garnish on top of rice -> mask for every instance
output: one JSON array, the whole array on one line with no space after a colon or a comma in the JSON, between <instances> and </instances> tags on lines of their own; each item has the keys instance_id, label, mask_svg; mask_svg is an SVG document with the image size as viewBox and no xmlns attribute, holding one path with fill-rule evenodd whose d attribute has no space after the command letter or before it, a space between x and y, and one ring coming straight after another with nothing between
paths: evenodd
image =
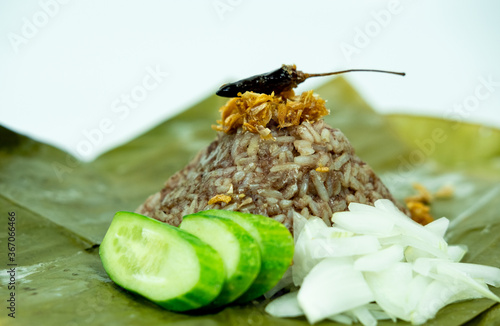
<instances>
[{"instance_id":1,"label":"garnish on top of rice","mask_svg":"<svg viewBox=\"0 0 500 326\"><path fill-rule=\"evenodd\" d=\"M237 97L230 99L224 106L219 109L221 113L221 120L217 121L218 125L214 125L213 129L227 133L233 133L241 126L245 132L259 133L263 139L272 139L271 131L269 127L275 125L280 128L300 125L303 121L315 122L330 113L325 106L325 101L311 91L307 91L297 96L292 89L275 95L274 92L270 95L260 93L246 92Z\"/></svg>"}]
</instances>

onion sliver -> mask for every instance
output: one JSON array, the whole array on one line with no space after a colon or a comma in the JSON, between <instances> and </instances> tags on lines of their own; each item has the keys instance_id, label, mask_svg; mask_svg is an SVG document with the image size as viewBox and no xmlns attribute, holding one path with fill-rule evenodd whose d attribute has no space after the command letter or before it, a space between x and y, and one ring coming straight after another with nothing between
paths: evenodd
<instances>
[{"instance_id":1,"label":"onion sliver","mask_svg":"<svg viewBox=\"0 0 500 326\"><path fill-rule=\"evenodd\" d=\"M312 253L312 258L341 257L366 254L375 252L380 249L380 245L376 237L367 235L363 236L357 236L344 238L314 239L309 242L310 250Z\"/></svg>"},{"instance_id":2,"label":"onion sliver","mask_svg":"<svg viewBox=\"0 0 500 326\"><path fill-rule=\"evenodd\" d=\"M450 277L448 278L455 281L460 281L468 285L472 289L476 291L485 297L491 299L495 301L500 302L500 298L490 291L484 282L480 282L475 280L464 272L457 269L453 267L449 264L443 263L445 264L437 264L437 273L440 275L445 275Z\"/></svg>"},{"instance_id":3,"label":"onion sliver","mask_svg":"<svg viewBox=\"0 0 500 326\"><path fill-rule=\"evenodd\" d=\"M450 245L447 252L448 256L451 261L457 262L461 261L465 254L467 253L468 249L466 245ZM476 265L475 265L473 266L478 266Z\"/></svg>"},{"instance_id":4,"label":"onion sliver","mask_svg":"<svg viewBox=\"0 0 500 326\"><path fill-rule=\"evenodd\" d=\"M406 307L407 291L407 287L410 283L413 277L413 273L410 264L399 262L380 272L365 272L364 275L367 282L374 294L375 300L389 315L392 315L404 320L408 321L410 316L409 311Z\"/></svg>"},{"instance_id":5,"label":"onion sliver","mask_svg":"<svg viewBox=\"0 0 500 326\"><path fill-rule=\"evenodd\" d=\"M394 222L385 215L387 214L381 214L375 218L363 212L338 212L333 214L332 220L336 225L353 232L364 234L383 235L390 235L392 230L394 226Z\"/></svg>"},{"instance_id":6,"label":"onion sliver","mask_svg":"<svg viewBox=\"0 0 500 326\"><path fill-rule=\"evenodd\" d=\"M401 245L395 245L368 255L365 255L357 259L354 263L354 269L361 271L380 271L385 269L389 267L393 264L400 261L405 257L403 253L404 249Z\"/></svg>"},{"instance_id":7,"label":"onion sliver","mask_svg":"<svg viewBox=\"0 0 500 326\"><path fill-rule=\"evenodd\" d=\"M275 316L287 317L304 315L311 324L327 318L340 323L352 324L358 321L365 325L376 325L377 319L401 319L416 324L422 324L434 317L439 309L452 302L484 297L500 302L500 298L488 289L488 285L500 287L500 269L488 266L460 263L468 248L462 245L447 245L444 235L449 225L448 219L442 218L423 226L413 221L401 212L388 200L377 200L374 206L352 203L348 204L350 211L334 213L332 217L333 227L328 227L321 218L312 216L307 219L299 214L294 215L296 245L291 274L295 285L301 287L297 292L288 294L273 301L265 310ZM273 295L278 289L290 284L290 273L267 296Z\"/></svg>"},{"instance_id":8,"label":"onion sliver","mask_svg":"<svg viewBox=\"0 0 500 326\"><path fill-rule=\"evenodd\" d=\"M306 277L298 293L298 301L300 306L303 310L309 322L314 323L328 317L357 307L368 303L374 300L372 292L368 286L361 272L354 270L352 260L343 258L326 258L316 265Z\"/></svg>"},{"instance_id":9,"label":"onion sliver","mask_svg":"<svg viewBox=\"0 0 500 326\"><path fill-rule=\"evenodd\" d=\"M496 287L500 287L500 269L495 267L474 264L464 263L450 263L449 265L455 269L465 273L471 277L475 279L482 279L485 283Z\"/></svg>"},{"instance_id":10,"label":"onion sliver","mask_svg":"<svg viewBox=\"0 0 500 326\"><path fill-rule=\"evenodd\" d=\"M428 277L418 274L416 274L408 285L407 306L409 311L415 311L425 293L425 290L429 284L434 280Z\"/></svg>"},{"instance_id":11,"label":"onion sliver","mask_svg":"<svg viewBox=\"0 0 500 326\"><path fill-rule=\"evenodd\" d=\"M428 253L436 257L443 258L443 259L447 258L447 245L443 245L439 247L421 238L420 238L405 234L400 235L391 237L383 238L378 238L382 246L387 245L398 244L404 246L410 246L420 250Z\"/></svg>"},{"instance_id":12,"label":"onion sliver","mask_svg":"<svg viewBox=\"0 0 500 326\"><path fill-rule=\"evenodd\" d=\"M450 223L450 222L447 218L443 217L436 220L435 220L428 224L423 227L436 235L437 236L443 238L447 230Z\"/></svg>"},{"instance_id":13,"label":"onion sliver","mask_svg":"<svg viewBox=\"0 0 500 326\"><path fill-rule=\"evenodd\" d=\"M436 280L434 280L426 287L422 289L424 293L423 294L415 310L411 314L411 322L414 324L422 324L427 320L434 317L437 312L449 302L451 297L456 293L453 288L449 288L446 284Z\"/></svg>"},{"instance_id":14,"label":"onion sliver","mask_svg":"<svg viewBox=\"0 0 500 326\"><path fill-rule=\"evenodd\" d=\"M373 326L377 325L377 321L366 307L358 307L353 309L352 308L352 312L363 325L368 326Z\"/></svg>"},{"instance_id":15,"label":"onion sliver","mask_svg":"<svg viewBox=\"0 0 500 326\"><path fill-rule=\"evenodd\" d=\"M297 298L298 292L290 292L274 300L266 306L265 311L271 315L277 317L295 317L304 315L304 313L300 307Z\"/></svg>"}]
</instances>

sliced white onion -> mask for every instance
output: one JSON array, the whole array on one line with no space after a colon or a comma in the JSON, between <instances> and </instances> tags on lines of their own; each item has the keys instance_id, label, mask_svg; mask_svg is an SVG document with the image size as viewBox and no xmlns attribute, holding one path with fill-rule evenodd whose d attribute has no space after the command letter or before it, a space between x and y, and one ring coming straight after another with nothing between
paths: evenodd
<instances>
[{"instance_id":1,"label":"sliced white onion","mask_svg":"<svg viewBox=\"0 0 500 326\"><path fill-rule=\"evenodd\" d=\"M355 260L354 265L354 269L361 271L380 271L385 269L389 267L393 264L401 261L404 257L404 253L403 255L404 248L397 244L371 254L363 256Z\"/></svg>"},{"instance_id":2,"label":"sliced white onion","mask_svg":"<svg viewBox=\"0 0 500 326\"><path fill-rule=\"evenodd\" d=\"M407 299L406 303L407 305L407 309L412 312L416 310L425 293L425 290L433 280L432 278L424 276L420 274L416 274L408 285ZM412 313L410 313L410 320L412 317Z\"/></svg>"},{"instance_id":3,"label":"sliced white onion","mask_svg":"<svg viewBox=\"0 0 500 326\"><path fill-rule=\"evenodd\" d=\"M277 317L292 317L303 316L304 313L298 303L297 296L299 292L290 292L274 300L266 306L265 311L271 315Z\"/></svg>"},{"instance_id":4,"label":"sliced white onion","mask_svg":"<svg viewBox=\"0 0 500 326\"><path fill-rule=\"evenodd\" d=\"M450 263L449 266L466 274L471 277L475 279L482 279L485 283L496 287L500 287L500 269L495 267L466 263Z\"/></svg>"},{"instance_id":5,"label":"sliced white onion","mask_svg":"<svg viewBox=\"0 0 500 326\"><path fill-rule=\"evenodd\" d=\"M433 274L435 274L437 265L443 262L443 261L437 258L420 258L416 259L412 266L414 271L424 276L429 276Z\"/></svg>"},{"instance_id":6,"label":"sliced white onion","mask_svg":"<svg viewBox=\"0 0 500 326\"><path fill-rule=\"evenodd\" d=\"M408 221L397 220L401 223L396 223L402 236L406 236L407 238L412 239L421 243L426 243L426 246L422 248L433 248L441 251L446 252L448 246L446 242L443 238L436 235L430 231L426 229L421 225L416 223L412 219L407 219Z\"/></svg>"},{"instance_id":7,"label":"sliced white onion","mask_svg":"<svg viewBox=\"0 0 500 326\"><path fill-rule=\"evenodd\" d=\"M389 213L395 214L399 216L399 215L403 213L393 204L393 202L387 199L378 199L374 204L375 207L383 211L385 211ZM404 213L403 216L405 216Z\"/></svg>"},{"instance_id":8,"label":"sliced white onion","mask_svg":"<svg viewBox=\"0 0 500 326\"><path fill-rule=\"evenodd\" d=\"M424 226L424 228L430 231L440 238L443 238L449 226L450 222L447 218L443 217L436 220L435 220Z\"/></svg>"},{"instance_id":9,"label":"sliced white onion","mask_svg":"<svg viewBox=\"0 0 500 326\"><path fill-rule=\"evenodd\" d=\"M330 232L325 232L326 238L342 238L351 237L355 235L355 233L341 228L339 227L333 226L329 228L331 229Z\"/></svg>"},{"instance_id":10,"label":"sliced white onion","mask_svg":"<svg viewBox=\"0 0 500 326\"><path fill-rule=\"evenodd\" d=\"M367 235L342 238L318 239L312 239L309 244L311 248L309 249L312 253L312 258L341 257L366 254L375 252L380 249L380 245L376 237Z\"/></svg>"},{"instance_id":11,"label":"sliced white onion","mask_svg":"<svg viewBox=\"0 0 500 326\"><path fill-rule=\"evenodd\" d=\"M405 247L410 246L420 250L433 256L445 259L447 258L447 244L442 244L436 245L436 244L421 238L406 234L402 234L390 237L382 238L378 238L382 246L397 244L401 245Z\"/></svg>"},{"instance_id":12,"label":"sliced white onion","mask_svg":"<svg viewBox=\"0 0 500 326\"><path fill-rule=\"evenodd\" d=\"M348 206L349 211L352 212L362 212L370 214L375 214L380 213L380 209L377 208L373 206L359 203L351 202Z\"/></svg>"},{"instance_id":13,"label":"sliced white onion","mask_svg":"<svg viewBox=\"0 0 500 326\"><path fill-rule=\"evenodd\" d=\"M379 272L365 272L364 275L367 282L375 297L375 300L380 307L390 315L395 316L403 320L409 321L410 313L406 307L407 291L407 287L410 283L413 277L413 272L411 266L406 263L397 263Z\"/></svg>"},{"instance_id":14,"label":"sliced white onion","mask_svg":"<svg viewBox=\"0 0 500 326\"><path fill-rule=\"evenodd\" d=\"M449 259L454 262L458 262L462 260L462 259L465 255L467 253L468 249L466 245L449 245L448 248L447 254Z\"/></svg>"},{"instance_id":15,"label":"sliced white onion","mask_svg":"<svg viewBox=\"0 0 500 326\"><path fill-rule=\"evenodd\" d=\"M300 238L295 246L293 262L292 273L292 278L294 285L298 286L302 284L303 280L306 276L312 269L315 266L322 260L318 258L312 258L311 246L309 246L309 241L303 241L302 242Z\"/></svg>"},{"instance_id":16,"label":"sliced white onion","mask_svg":"<svg viewBox=\"0 0 500 326\"><path fill-rule=\"evenodd\" d=\"M318 236L322 237L322 234L329 231L329 227L327 226L323 220L317 217L310 217L304 225L300 231L298 235L300 241L301 236L305 239L311 239Z\"/></svg>"},{"instance_id":17,"label":"sliced white onion","mask_svg":"<svg viewBox=\"0 0 500 326\"><path fill-rule=\"evenodd\" d=\"M407 246L404 252L405 260L408 262L413 262L417 260L419 258L433 258L436 256L428 252L414 247L408 246Z\"/></svg>"},{"instance_id":18,"label":"sliced white onion","mask_svg":"<svg viewBox=\"0 0 500 326\"><path fill-rule=\"evenodd\" d=\"M422 289L423 293L419 302L416 308L411 313L411 317L410 319L413 324L422 324L429 319L433 318L439 310L447 304L452 296L454 296L457 291L453 288L449 288L446 284L436 280L434 280L426 287Z\"/></svg>"},{"instance_id":19,"label":"sliced white onion","mask_svg":"<svg viewBox=\"0 0 500 326\"><path fill-rule=\"evenodd\" d=\"M298 293L298 301L300 306L303 310L309 322L314 323L336 314L355 308L373 301L374 297L361 272L354 270L352 260L343 258L326 258L316 265L306 277Z\"/></svg>"},{"instance_id":20,"label":"sliced white onion","mask_svg":"<svg viewBox=\"0 0 500 326\"><path fill-rule=\"evenodd\" d=\"M299 214L294 215L294 235L296 243L293 265L274 289L266 293L268 298L285 286L290 285L290 274L295 285L301 285L299 291L282 296L269 304L266 310L275 316L298 316L304 314L310 323L314 323L323 319L329 319L340 323L351 324L358 321L365 325L376 325L377 319L401 319L417 324L422 324L434 317L438 310L449 303L461 300L484 297L500 302L500 298L490 291L487 284L500 287L500 269L488 266L459 263L467 251L466 246L447 244L443 237L450 223L445 217L423 226L418 224L399 211L390 200L377 200L374 206L352 203L348 206L351 211L336 213L331 217L335 225L329 228L320 218L314 217L307 219Z\"/></svg>"},{"instance_id":21,"label":"sliced white onion","mask_svg":"<svg viewBox=\"0 0 500 326\"><path fill-rule=\"evenodd\" d=\"M371 216L363 212L335 212L332 217L332 222L341 227L345 229L353 232L362 234L381 235L390 235L394 227L394 222L386 216L388 214L380 214L376 220Z\"/></svg>"},{"instance_id":22,"label":"sliced white onion","mask_svg":"<svg viewBox=\"0 0 500 326\"><path fill-rule=\"evenodd\" d=\"M353 309L351 311L362 324L366 326L373 326L377 325L377 321L370 312L365 306L361 306Z\"/></svg>"},{"instance_id":23,"label":"sliced white onion","mask_svg":"<svg viewBox=\"0 0 500 326\"><path fill-rule=\"evenodd\" d=\"M309 242L316 237L321 234L322 231L329 228L320 218L312 217L302 227L299 234L294 234L294 236L298 238L295 245L292 274L293 283L297 286L301 284L304 278L316 264L320 262L320 259L313 259L311 249Z\"/></svg>"},{"instance_id":24,"label":"sliced white onion","mask_svg":"<svg viewBox=\"0 0 500 326\"><path fill-rule=\"evenodd\" d=\"M486 298L488 298L495 301L500 302L500 298L490 291L487 286L486 283L475 280L464 272L457 269L448 263L449 264L439 264L436 266L437 270L437 274L449 276L450 280L458 281L469 286L472 289L479 293Z\"/></svg>"},{"instance_id":25,"label":"sliced white onion","mask_svg":"<svg viewBox=\"0 0 500 326\"><path fill-rule=\"evenodd\" d=\"M435 234L410 218L399 210L392 202L386 199L382 199L375 202L375 207L379 208L383 211L390 213L387 215L400 229L401 234L407 235L427 242L431 245L444 251L447 247L447 243L442 237Z\"/></svg>"}]
</instances>

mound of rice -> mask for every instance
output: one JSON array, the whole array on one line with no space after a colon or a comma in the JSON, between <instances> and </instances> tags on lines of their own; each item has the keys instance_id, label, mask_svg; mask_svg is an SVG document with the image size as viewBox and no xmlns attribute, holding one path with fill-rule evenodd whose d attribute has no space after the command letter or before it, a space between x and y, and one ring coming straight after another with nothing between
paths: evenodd
<instances>
[{"instance_id":1,"label":"mound of rice","mask_svg":"<svg viewBox=\"0 0 500 326\"><path fill-rule=\"evenodd\" d=\"M265 140L259 134L246 131L240 125L233 134L218 132L217 139L199 153L186 167L169 178L161 191L151 196L138 208L137 212L174 225L179 225L184 215L208 209L225 209L264 215L283 223L292 232L293 211L296 211L306 217L317 216L323 219L327 225L331 225L330 220L333 212L345 211L350 202L373 204L378 199L384 198L389 199L398 205L388 190L368 165L355 155L354 149L342 132L327 125L322 119L315 122L301 121L300 124L280 129L272 120L268 126L272 136Z\"/></svg>"}]
</instances>

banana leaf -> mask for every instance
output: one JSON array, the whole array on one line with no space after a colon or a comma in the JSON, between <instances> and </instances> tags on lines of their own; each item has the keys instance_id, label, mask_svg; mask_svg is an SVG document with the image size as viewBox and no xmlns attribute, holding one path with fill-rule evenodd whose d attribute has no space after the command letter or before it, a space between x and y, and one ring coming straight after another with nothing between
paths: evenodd
<instances>
[{"instance_id":1,"label":"banana leaf","mask_svg":"<svg viewBox=\"0 0 500 326\"><path fill-rule=\"evenodd\" d=\"M132 325L136 324L207 325L308 325L304 318L280 319L269 316L263 310L268 301L258 300L246 305L231 306L210 314L182 314L170 312L123 290L110 281L101 264L97 249L116 211L133 210L151 194L159 190L167 178L185 165L200 150L215 138L215 133L210 127L218 117L218 109L226 100L211 96L173 118L160 124L152 130L88 163L81 162L61 150L0 127L0 209L4 226L0 234L3 270L0 275L2 285L1 300L5 303L10 292L4 287L9 281L7 262L16 264L15 287L16 308L15 319L8 316L9 311L3 307L0 319L1 325ZM452 198L436 200L431 207L435 217L446 216L452 220L448 242L467 244L470 250L464 261L500 267L500 131L493 128L432 118L398 115L385 116L376 113L344 79L337 77L316 90L326 101L331 113L326 119L329 124L342 130L351 141L359 156L373 167L396 197L400 199L413 193L411 183L418 181L433 191L445 184L451 184L456 189ZM489 300L481 299L456 303L443 308L428 325L488 325L500 323L500 308ZM16 212L15 260L8 262L6 249L8 240L7 228L8 212ZM334 322L323 322L318 325L334 325ZM379 325L395 325L389 321ZM399 320L398 325L408 324Z\"/></svg>"}]
</instances>

